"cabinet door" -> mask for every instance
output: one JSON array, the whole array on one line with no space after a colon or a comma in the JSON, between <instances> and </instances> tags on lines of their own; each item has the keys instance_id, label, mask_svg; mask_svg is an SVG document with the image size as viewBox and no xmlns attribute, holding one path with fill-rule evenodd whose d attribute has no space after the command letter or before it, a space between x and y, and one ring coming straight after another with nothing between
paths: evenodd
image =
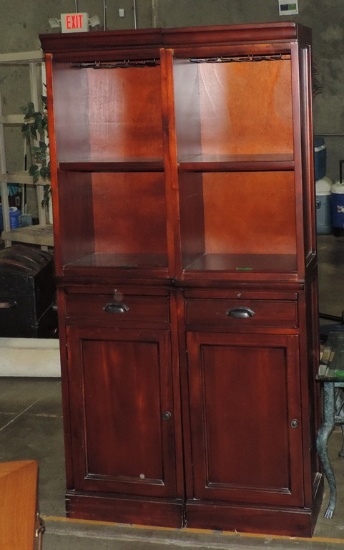
<instances>
[{"instance_id":1,"label":"cabinet door","mask_svg":"<svg viewBox=\"0 0 344 550\"><path fill-rule=\"evenodd\" d=\"M71 442L75 489L147 496L174 496L176 491L175 484L175 466L174 427L171 374L171 349L169 331L160 330L79 328L67 328L71 422L72 437Z\"/></svg>"},{"instance_id":2,"label":"cabinet door","mask_svg":"<svg viewBox=\"0 0 344 550\"><path fill-rule=\"evenodd\" d=\"M193 486L189 488L188 498L276 505L302 505L303 498L302 445L301 433L299 372L298 359L298 335L258 334L213 334L190 332L187 336L189 363L189 381L191 421L191 442L193 470Z\"/></svg>"}]
</instances>

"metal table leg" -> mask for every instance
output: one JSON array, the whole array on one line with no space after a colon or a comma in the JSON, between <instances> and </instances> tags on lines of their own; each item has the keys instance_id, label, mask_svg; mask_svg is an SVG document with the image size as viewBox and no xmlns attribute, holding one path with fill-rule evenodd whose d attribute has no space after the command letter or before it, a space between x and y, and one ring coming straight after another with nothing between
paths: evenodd
<instances>
[{"instance_id":1,"label":"metal table leg","mask_svg":"<svg viewBox=\"0 0 344 550\"><path fill-rule=\"evenodd\" d=\"M341 427L342 435L342 446L338 454L339 457L343 458L344 456L344 426L342 423Z\"/></svg>"},{"instance_id":2,"label":"metal table leg","mask_svg":"<svg viewBox=\"0 0 344 550\"><path fill-rule=\"evenodd\" d=\"M335 477L331 466L328 454L328 440L335 426L335 386L334 382L323 382L323 389L324 393L323 397L324 413L323 422L318 432L317 439L317 449L322 466L329 485L330 496L329 497L329 503L324 515L325 518L332 518L335 509L337 493Z\"/></svg>"}]
</instances>

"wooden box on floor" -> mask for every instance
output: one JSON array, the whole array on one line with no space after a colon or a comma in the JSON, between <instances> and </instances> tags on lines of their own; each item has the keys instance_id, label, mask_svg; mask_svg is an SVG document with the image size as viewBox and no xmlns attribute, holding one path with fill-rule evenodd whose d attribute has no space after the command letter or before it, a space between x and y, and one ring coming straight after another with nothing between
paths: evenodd
<instances>
[{"instance_id":1,"label":"wooden box on floor","mask_svg":"<svg viewBox=\"0 0 344 550\"><path fill-rule=\"evenodd\" d=\"M5 550L42 550L42 545L43 525L38 512L38 463L35 461L19 461L0 463L0 546Z\"/></svg>"}]
</instances>

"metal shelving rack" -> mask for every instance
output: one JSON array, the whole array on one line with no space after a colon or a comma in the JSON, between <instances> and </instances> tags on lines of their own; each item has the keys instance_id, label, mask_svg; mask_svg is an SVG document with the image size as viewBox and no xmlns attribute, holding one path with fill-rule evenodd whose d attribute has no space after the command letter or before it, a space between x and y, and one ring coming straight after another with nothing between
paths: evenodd
<instances>
[{"instance_id":1,"label":"metal shelving rack","mask_svg":"<svg viewBox=\"0 0 344 550\"><path fill-rule=\"evenodd\" d=\"M53 246L53 237L52 226L47 224L45 211L40 207L43 197L45 182L34 184L31 177L27 171L8 172L6 163L5 138L4 127L11 125L22 125L24 121L24 114L17 114L3 115L1 96L0 93L0 179L3 222L3 230L1 237L4 241L6 247L11 246L12 242L29 243L39 245L43 247ZM8 196L8 185L12 183L35 186L37 199L39 224L38 226L29 226L11 230L10 225L10 216ZM44 60L42 51L28 51L30 52L8 53L0 54L0 65L11 65L16 66L21 65L29 67L30 89L30 98L38 110L41 85L41 71Z\"/></svg>"}]
</instances>

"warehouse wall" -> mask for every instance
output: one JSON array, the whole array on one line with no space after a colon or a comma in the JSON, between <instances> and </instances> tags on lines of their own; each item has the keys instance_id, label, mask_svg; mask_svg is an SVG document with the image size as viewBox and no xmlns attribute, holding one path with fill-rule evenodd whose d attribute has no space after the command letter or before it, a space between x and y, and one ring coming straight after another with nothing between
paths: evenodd
<instances>
[{"instance_id":1,"label":"warehouse wall","mask_svg":"<svg viewBox=\"0 0 344 550\"><path fill-rule=\"evenodd\" d=\"M54 32L50 28L48 22L49 17L59 17L60 13L74 11L77 4L80 11L87 11L90 16L98 14L103 27L105 19L107 29L133 28L136 20L137 27L170 27L248 23L274 21L287 19L278 15L278 0L196 0L133 0L105 0L106 11L102 0L25 0L1 0L0 37L0 52L11 52L39 49L39 33ZM313 50L315 63L323 92L314 99L314 116L315 130L317 134L344 134L344 9L343 0L316 0L299 0L299 14L294 20L313 28ZM20 75L4 70L0 67L0 90L3 96L4 111L13 112L25 104L29 93L24 76L21 87L17 85ZM328 152L328 175L333 179L338 178L338 169L339 161L344 155L344 136L326 136ZM125 9L125 18L120 18L118 12L119 8ZM11 164L16 162L15 152ZM136 4L135 14L132 6Z\"/></svg>"}]
</instances>

